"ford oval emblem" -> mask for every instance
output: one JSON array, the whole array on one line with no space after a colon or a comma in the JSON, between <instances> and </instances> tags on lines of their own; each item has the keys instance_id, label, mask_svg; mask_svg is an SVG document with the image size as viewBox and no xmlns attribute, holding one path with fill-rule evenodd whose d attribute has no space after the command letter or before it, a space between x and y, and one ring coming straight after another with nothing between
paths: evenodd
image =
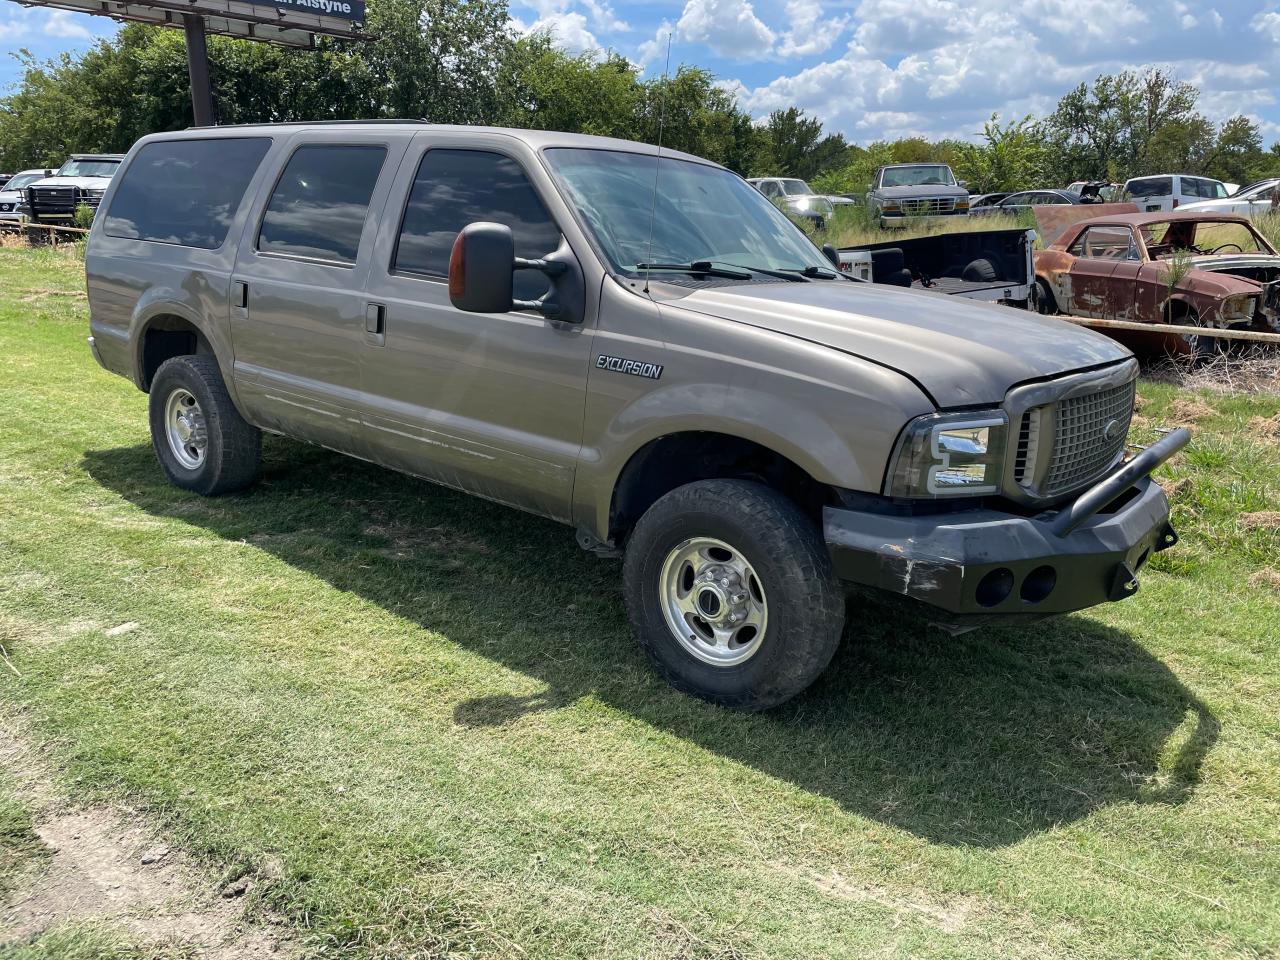
<instances>
[{"instance_id":1,"label":"ford oval emblem","mask_svg":"<svg viewBox=\"0 0 1280 960\"><path fill-rule=\"evenodd\" d=\"M1112 419L1106 425L1102 434L1107 441L1112 441L1118 438L1121 428L1121 422L1117 419Z\"/></svg>"}]
</instances>

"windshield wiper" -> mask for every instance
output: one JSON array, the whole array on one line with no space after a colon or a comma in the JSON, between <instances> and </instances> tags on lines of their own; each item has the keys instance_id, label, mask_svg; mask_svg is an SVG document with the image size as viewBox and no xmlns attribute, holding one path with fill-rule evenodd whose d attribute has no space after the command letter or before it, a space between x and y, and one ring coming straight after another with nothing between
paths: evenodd
<instances>
[{"instance_id":1,"label":"windshield wiper","mask_svg":"<svg viewBox=\"0 0 1280 960\"><path fill-rule=\"evenodd\" d=\"M701 260L688 263L652 263L642 262L635 265L638 270L651 270L683 272L723 278L747 280L751 279L751 273L743 269L729 269L715 266L709 261Z\"/></svg>"},{"instance_id":2,"label":"windshield wiper","mask_svg":"<svg viewBox=\"0 0 1280 960\"><path fill-rule=\"evenodd\" d=\"M776 269L730 263L722 261L726 266L761 275L768 276L793 282L805 282L806 275L798 275L801 271ZM697 261L709 265L713 261Z\"/></svg>"}]
</instances>

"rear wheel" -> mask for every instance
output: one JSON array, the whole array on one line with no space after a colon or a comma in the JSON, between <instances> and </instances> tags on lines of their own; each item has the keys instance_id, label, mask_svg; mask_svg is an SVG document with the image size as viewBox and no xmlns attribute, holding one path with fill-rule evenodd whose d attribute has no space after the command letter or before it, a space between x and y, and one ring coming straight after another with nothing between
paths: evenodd
<instances>
[{"instance_id":1,"label":"rear wheel","mask_svg":"<svg viewBox=\"0 0 1280 960\"><path fill-rule=\"evenodd\" d=\"M261 432L243 419L232 402L215 359L206 355L185 355L166 360L155 374L150 389L149 410L153 449L166 476L176 486L210 496L234 491L249 486L257 476L261 454Z\"/></svg>"},{"instance_id":2,"label":"rear wheel","mask_svg":"<svg viewBox=\"0 0 1280 960\"><path fill-rule=\"evenodd\" d=\"M829 663L839 643L844 613L844 595L815 525L793 502L763 484L739 480L706 480L680 487L658 500L639 521L627 546L624 572L627 609L636 637L659 673L679 690L726 707L754 711L776 706L808 687Z\"/></svg>"}]
</instances>

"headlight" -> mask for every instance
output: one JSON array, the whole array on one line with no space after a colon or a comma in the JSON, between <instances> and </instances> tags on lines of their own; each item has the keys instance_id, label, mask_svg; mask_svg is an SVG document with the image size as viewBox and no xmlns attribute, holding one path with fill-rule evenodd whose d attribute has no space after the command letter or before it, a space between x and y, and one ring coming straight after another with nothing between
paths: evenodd
<instances>
[{"instance_id":1,"label":"headlight","mask_svg":"<svg viewBox=\"0 0 1280 960\"><path fill-rule=\"evenodd\" d=\"M882 206L882 212L889 213L897 213L901 212L901 203L894 201L886 201Z\"/></svg>"},{"instance_id":2,"label":"headlight","mask_svg":"<svg viewBox=\"0 0 1280 960\"><path fill-rule=\"evenodd\" d=\"M955 203L954 209L959 210L968 210L970 205L970 201L967 198L963 199L957 199Z\"/></svg>"},{"instance_id":3,"label":"headlight","mask_svg":"<svg viewBox=\"0 0 1280 960\"><path fill-rule=\"evenodd\" d=\"M894 497L929 498L990 494L1000 490L1007 439L1007 417L1001 410L952 414L933 414L914 419L904 431L887 484L886 494Z\"/></svg>"},{"instance_id":4,"label":"headlight","mask_svg":"<svg viewBox=\"0 0 1280 960\"><path fill-rule=\"evenodd\" d=\"M810 205L810 197L801 196L803 197L793 198L791 202L797 210L808 210Z\"/></svg>"},{"instance_id":5,"label":"headlight","mask_svg":"<svg viewBox=\"0 0 1280 960\"><path fill-rule=\"evenodd\" d=\"M1237 295L1226 298L1223 302L1220 312L1222 319L1229 321L1251 320L1255 312L1257 303L1257 297L1252 295Z\"/></svg>"}]
</instances>

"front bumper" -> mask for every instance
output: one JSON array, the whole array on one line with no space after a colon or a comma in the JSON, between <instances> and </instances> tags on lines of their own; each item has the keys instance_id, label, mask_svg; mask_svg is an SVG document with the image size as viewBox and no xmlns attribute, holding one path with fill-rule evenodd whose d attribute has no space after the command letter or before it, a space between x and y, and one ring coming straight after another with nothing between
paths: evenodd
<instances>
[{"instance_id":1,"label":"front bumper","mask_svg":"<svg viewBox=\"0 0 1280 960\"><path fill-rule=\"evenodd\" d=\"M844 580L905 595L955 614L994 615L1042 615L1063 613L1130 596L1138 590L1137 574L1153 554L1177 543L1177 536L1169 522L1169 504L1161 488L1148 474L1186 443L1190 436L1182 429L1160 441L1066 506L1030 517L989 509L920 516L902 516L831 507L824 509L824 535L837 575Z\"/></svg>"}]
</instances>

